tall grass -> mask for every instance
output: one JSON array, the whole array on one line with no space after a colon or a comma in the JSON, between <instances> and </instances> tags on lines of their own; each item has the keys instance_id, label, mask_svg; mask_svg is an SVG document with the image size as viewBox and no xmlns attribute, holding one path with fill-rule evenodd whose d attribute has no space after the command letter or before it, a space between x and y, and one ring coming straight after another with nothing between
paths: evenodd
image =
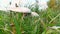
<instances>
[{"instance_id":1,"label":"tall grass","mask_svg":"<svg viewBox=\"0 0 60 34\"><path fill-rule=\"evenodd\" d=\"M23 17L23 14L22 13L12 12L14 11L8 12L0 11L0 34L60 34L60 30L59 29L55 30L57 29L52 29L49 27L54 26L60 26L60 10L54 9L55 10L48 8L47 10L41 11L38 12L39 16L40 17L33 17L29 15ZM12 24L12 25L11 26L11 24Z\"/></svg>"},{"instance_id":2,"label":"tall grass","mask_svg":"<svg viewBox=\"0 0 60 34\"><path fill-rule=\"evenodd\" d=\"M23 14L21 13L10 11L10 12L0 11L0 34L60 34L60 28L59 29L53 29L49 27L52 27L52 26L60 26L60 7L59 7L60 6L60 3L58 3L59 1L57 3L59 4L56 5L57 7L55 7L55 5L54 6L52 6L54 2L52 3L52 5L49 4L49 6L53 7L53 9L52 8L48 8L47 10L41 10L40 12L38 9L39 9L39 6L36 4L36 5L34 9L33 7L30 6L29 8L33 11L37 12L39 14L39 17L32 17L32 16L28 15L27 16L23 16ZM54 7L55 7L55 8Z\"/></svg>"}]
</instances>

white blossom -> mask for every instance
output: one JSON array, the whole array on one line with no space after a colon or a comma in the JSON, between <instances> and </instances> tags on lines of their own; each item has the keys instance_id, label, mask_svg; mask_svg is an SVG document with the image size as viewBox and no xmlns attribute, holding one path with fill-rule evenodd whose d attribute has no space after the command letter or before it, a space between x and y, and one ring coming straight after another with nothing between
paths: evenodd
<instances>
[{"instance_id":1,"label":"white blossom","mask_svg":"<svg viewBox=\"0 0 60 34\"><path fill-rule=\"evenodd\" d=\"M36 0L22 0L20 1L20 5L21 7L28 6L29 8L29 5L32 6L30 5L35 6L36 2ZM37 3L39 7L39 10L46 10L48 7L47 2L49 1L47 0L38 0L38 3Z\"/></svg>"},{"instance_id":2,"label":"white blossom","mask_svg":"<svg viewBox=\"0 0 60 34\"><path fill-rule=\"evenodd\" d=\"M31 12L31 16L40 16L35 12Z\"/></svg>"},{"instance_id":3,"label":"white blossom","mask_svg":"<svg viewBox=\"0 0 60 34\"><path fill-rule=\"evenodd\" d=\"M19 6L20 2L20 1L21 0L11 0L11 7L16 7L15 3L16 4Z\"/></svg>"},{"instance_id":4,"label":"white blossom","mask_svg":"<svg viewBox=\"0 0 60 34\"><path fill-rule=\"evenodd\" d=\"M14 7L16 7L15 4L17 3L18 6L21 7L27 6L30 7L28 6L36 3L36 0L0 0L0 8L1 6L0 10L6 10L10 7L16 8ZM47 3L47 1L45 0L37 0L39 1L38 6L39 4L39 10L43 9L43 10L47 8L48 8ZM11 1L11 6L10 4ZM33 6L35 6L34 4Z\"/></svg>"},{"instance_id":5,"label":"white blossom","mask_svg":"<svg viewBox=\"0 0 60 34\"><path fill-rule=\"evenodd\" d=\"M17 7L13 8L9 8L8 10L9 10L17 12L26 13L30 13L32 11L28 8L24 7Z\"/></svg>"},{"instance_id":6,"label":"white blossom","mask_svg":"<svg viewBox=\"0 0 60 34\"><path fill-rule=\"evenodd\" d=\"M48 6L46 1L41 1L37 4L39 5L39 10L45 10L49 7Z\"/></svg>"},{"instance_id":7,"label":"white blossom","mask_svg":"<svg viewBox=\"0 0 60 34\"><path fill-rule=\"evenodd\" d=\"M53 26L49 28L56 29L60 28L60 26Z\"/></svg>"}]
</instances>

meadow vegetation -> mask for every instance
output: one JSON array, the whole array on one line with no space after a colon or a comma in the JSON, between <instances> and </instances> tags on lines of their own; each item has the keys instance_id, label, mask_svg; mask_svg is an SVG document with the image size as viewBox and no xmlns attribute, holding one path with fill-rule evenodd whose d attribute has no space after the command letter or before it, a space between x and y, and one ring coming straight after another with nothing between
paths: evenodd
<instances>
[{"instance_id":1,"label":"meadow vegetation","mask_svg":"<svg viewBox=\"0 0 60 34\"><path fill-rule=\"evenodd\" d=\"M60 2L57 6L57 2L56 5L51 3L53 2L53 1L47 5L50 6L45 10L40 10L39 12L38 7L34 8L31 8L32 11L36 11L39 15L39 17L33 17L29 15L23 17L23 14L18 12L8 11L10 12L0 11L0 34L60 34L60 28L56 29L50 27L55 26L60 26ZM53 4L54 7L52 7ZM33 9L35 10L32 10Z\"/></svg>"}]
</instances>

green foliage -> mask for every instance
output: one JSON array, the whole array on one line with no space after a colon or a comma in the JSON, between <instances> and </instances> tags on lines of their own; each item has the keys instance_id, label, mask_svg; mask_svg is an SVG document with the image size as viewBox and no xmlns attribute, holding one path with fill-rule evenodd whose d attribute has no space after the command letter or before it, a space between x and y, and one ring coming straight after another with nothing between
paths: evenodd
<instances>
[{"instance_id":1,"label":"green foliage","mask_svg":"<svg viewBox=\"0 0 60 34\"><path fill-rule=\"evenodd\" d=\"M43 11L39 11L37 5L36 8L32 8L30 7L32 11L36 11L39 15L39 17L33 17L29 15L25 16L21 13L10 11L12 12L8 12L0 11L0 34L14 34L12 33L17 34L60 34L60 29L52 29L49 27L56 26L60 26L60 9L54 9L48 8L48 9ZM10 24L13 23L13 26ZM15 28L13 28L13 27L14 27ZM14 29L14 32L13 30Z\"/></svg>"},{"instance_id":2,"label":"green foliage","mask_svg":"<svg viewBox=\"0 0 60 34\"><path fill-rule=\"evenodd\" d=\"M32 17L28 15L29 16L24 16L24 18L22 13L11 12L9 13L8 11L8 13L0 11L0 15L1 13L0 18L0 31L1 33L0 34L8 34L6 33L11 34L13 32L12 29L11 24L10 26L11 22L14 23L15 26L14 26L16 30L15 29L16 33L17 34L22 34L20 33L29 34L59 34L59 31L58 30L56 31L52 29L51 29L48 27L55 26L60 26L60 10L53 10L49 8L50 9L48 9L45 11L43 11L39 12L40 17ZM6 31L5 29L6 27Z\"/></svg>"}]
</instances>

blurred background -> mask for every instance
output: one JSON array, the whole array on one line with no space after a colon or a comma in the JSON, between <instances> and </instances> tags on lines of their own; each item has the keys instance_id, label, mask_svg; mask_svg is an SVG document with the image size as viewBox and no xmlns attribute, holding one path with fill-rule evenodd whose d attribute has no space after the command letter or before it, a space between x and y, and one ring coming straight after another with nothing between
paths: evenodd
<instances>
[{"instance_id":1,"label":"blurred background","mask_svg":"<svg viewBox=\"0 0 60 34\"><path fill-rule=\"evenodd\" d=\"M60 34L60 0L0 0L0 34ZM10 10L10 8L11 8L11 9Z\"/></svg>"}]
</instances>

